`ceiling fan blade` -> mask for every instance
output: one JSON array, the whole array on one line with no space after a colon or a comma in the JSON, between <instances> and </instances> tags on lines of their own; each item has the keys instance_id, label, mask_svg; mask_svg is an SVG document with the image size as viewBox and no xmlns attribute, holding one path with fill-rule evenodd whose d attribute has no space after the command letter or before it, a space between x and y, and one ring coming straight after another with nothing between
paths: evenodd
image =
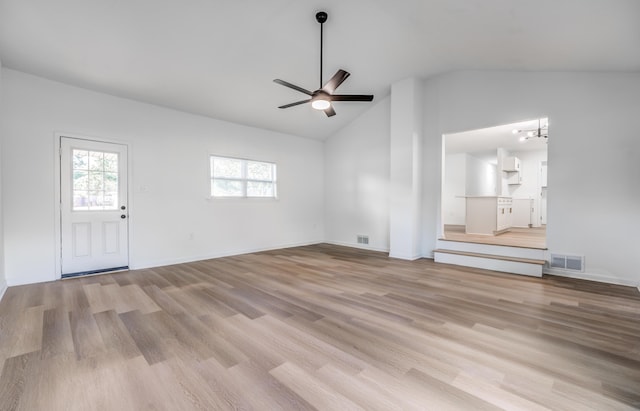
<instances>
[{"instance_id":1,"label":"ceiling fan blade","mask_svg":"<svg viewBox=\"0 0 640 411\"><path fill-rule=\"evenodd\" d=\"M330 117L336 115L336 113L333 107L334 106L329 106L327 109L323 110L327 116L328 117Z\"/></svg>"},{"instance_id":2,"label":"ceiling fan blade","mask_svg":"<svg viewBox=\"0 0 640 411\"><path fill-rule=\"evenodd\" d=\"M312 99L309 99L305 100L299 101L281 106L280 106L277 108L283 109L310 102L311 100Z\"/></svg>"},{"instance_id":3,"label":"ceiling fan blade","mask_svg":"<svg viewBox=\"0 0 640 411\"><path fill-rule=\"evenodd\" d=\"M373 95L331 95L330 97L331 101L372 101L374 97Z\"/></svg>"},{"instance_id":4,"label":"ceiling fan blade","mask_svg":"<svg viewBox=\"0 0 640 411\"><path fill-rule=\"evenodd\" d=\"M334 75L322 88L325 91L330 94L334 92L337 87L345 81L350 75L350 73L344 70L340 69Z\"/></svg>"},{"instance_id":5,"label":"ceiling fan blade","mask_svg":"<svg viewBox=\"0 0 640 411\"><path fill-rule=\"evenodd\" d=\"M273 81L276 83L295 90L311 96L314 94L310 91L305 89L280 79L274 79Z\"/></svg>"}]
</instances>

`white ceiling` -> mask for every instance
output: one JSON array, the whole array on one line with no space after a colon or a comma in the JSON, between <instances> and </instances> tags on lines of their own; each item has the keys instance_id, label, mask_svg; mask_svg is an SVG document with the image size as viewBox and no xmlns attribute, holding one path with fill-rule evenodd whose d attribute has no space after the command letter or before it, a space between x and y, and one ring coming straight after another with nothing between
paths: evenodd
<instances>
[{"instance_id":1,"label":"white ceiling","mask_svg":"<svg viewBox=\"0 0 640 411\"><path fill-rule=\"evenodd\" d=\"M496 162L498 148L503 148L511 152L532 151L547 150L547 141L543 138L530 138L523 141L521 137L525 136L527 132L521 132L514 135L513 130L537 130L538 126L538 119L486 128L456 133L445 134L445 154L467 153L492 163ZM543 128L546 124L549 131L549 140L553 138L552 128L547 118L542 118L539 123Z\"/></svg>"},{"instance_id":2,"label":"white ceiling","mask_svg":"<svg viewBox=\"0 0 640 411\"><path fill-rule=\"evenodd\" d=\"M323 140L390 93L390 84L411 76L424 78L452 70L479 69L578 71L640 71L640 0L334 0L316 1L282 0L28 0L0 0L0 56L3 66L67 83L119 96L243 124ZM319 86L319 26L314 17L317 11L326 10L330 16L325 26L325 82L339 67L353 74L339 89L340 93L375 93L374 103L335 102L336 116L330 118L306 105L280 110L277 106L302 99L306 96L271 82L277 77L311 90Z\"/></svg>"}]
</instances>

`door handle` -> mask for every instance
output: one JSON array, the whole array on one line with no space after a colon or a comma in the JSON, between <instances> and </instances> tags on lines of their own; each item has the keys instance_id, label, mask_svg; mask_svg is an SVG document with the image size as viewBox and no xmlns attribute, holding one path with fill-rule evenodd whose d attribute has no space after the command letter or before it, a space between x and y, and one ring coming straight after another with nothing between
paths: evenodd
<instances>
[{"instance_id":1,"label":"door handle","mask_svg":"<svg viewBox=\"0 0 640 411\"><path fill-rule=\"evenodd\" d=\"M126 208L127 207L123 205L119 208L122 210L125 210Z\"/></svg>"},{"instance_id":2,"label":"door handle","mask_svg":"<svg viewBox=\"0 0 640 411\"><path fill-rule=\"evenodd\" d=\"M125 219L126 217L125 213L124 215L123 213L120 217L121 219Z\"/></svg>"}]
</instances>

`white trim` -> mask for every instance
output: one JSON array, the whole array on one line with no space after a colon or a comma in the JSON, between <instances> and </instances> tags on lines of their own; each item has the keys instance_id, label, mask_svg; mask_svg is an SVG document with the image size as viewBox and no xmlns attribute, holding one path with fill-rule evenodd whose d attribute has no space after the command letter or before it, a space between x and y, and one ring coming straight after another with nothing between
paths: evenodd
<instances>
[{"instance_id":1,"label":"white trim","mask_svg":"<svg viewBox=\"0 0 640 411\"><path fill-rule=\"evenodd\" d=\"M423 258L422 255L406 256L408 255L391 254L390 252L389 257L391 258L400 259L410 261L414 261Z\"/></svg>"},{"instance_id":2,"label":"white trim","mask_svg":"<svg viewBox=\"0 0 640 411\"><path fill-rule=\"evenodd\" d=\"M620 285L624 286L637 287L640 292L640 286L634 281L622 279L616 277L593 273L581 272L574 272L562 270L559 270L548 268L543 269L543 274L545 274L563 277L586 280L593 281L610 284Z\"/></svg>"},{"instance_id":3,"label":"white trim","mask_svg":"<svg viewBox=\"0 0 640 411\"><path fill-rule=\"evenodd\" d=\"M0 302L8 288L7 282L2 279L0 279Z\"/></svg>"},{"instance_id":4,"label":"white trim","mask_svg":"<svg viewBox=\"0 0 640 411\"><path fill-rule=\"evenodd\" d=\"M154 261L141 264L130 264L130 270L137 270L146 269L193 262L220 258L225 257L275 250L297 247L321 244L323 240L319 240L315 241L284 244L275 246L256 248L238 250L211 254L167 260Z\"/></svg>"},{"instance_id":5,"label":"white trim","mask_svg":"<svg viewBox=\"0 0 640 411\"><path fill-rule=\"evenodd\" d=\"M61 280L61 254L62 250L61 239L62 233L61 222L61 165L60 160L61 138L65 137L96 142L100 142L123 145L127 147L127 199L129 216L136 214L134 212L132 190L133 185L132 176L132 148L130 143L121 140L105 138L74 133L58 132L54 132L54 227L54 276L53 280ZM128 255L129 265L131 264L132 246L132 230L131 217L129 217L128 230Z\"/></svg>"},{"instance_id":6,"label":"white trim","mask_svg":"<svg viewBox=\"0 0 640 411\"><path fill-rule=\"evenodd\" d=\"M324 240L323 243L340 246L360 249L380 252L384 252L388 253L390 251L389 248L377 247L355 243L346 242L340 241L328 241Z\"/></svg>"}]
</instances>

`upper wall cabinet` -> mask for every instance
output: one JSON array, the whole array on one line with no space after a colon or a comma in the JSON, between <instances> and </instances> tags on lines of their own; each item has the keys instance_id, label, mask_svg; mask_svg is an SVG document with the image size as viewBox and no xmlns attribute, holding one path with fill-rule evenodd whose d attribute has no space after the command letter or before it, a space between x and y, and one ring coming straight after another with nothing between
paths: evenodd
<instances>
[{"instance_id":1,"label":"upper wall cabinet","mask_svg":"<svg viewBox=\"0 0 640 411\"><path fill-rule=\"evenodd\" d=\"M521 170L521 166L520 159L516 157L512 156L508 156L510 157L505 157L503 161L503 167L502 171L519 171Z\"/></svg>"}]
</instances>

